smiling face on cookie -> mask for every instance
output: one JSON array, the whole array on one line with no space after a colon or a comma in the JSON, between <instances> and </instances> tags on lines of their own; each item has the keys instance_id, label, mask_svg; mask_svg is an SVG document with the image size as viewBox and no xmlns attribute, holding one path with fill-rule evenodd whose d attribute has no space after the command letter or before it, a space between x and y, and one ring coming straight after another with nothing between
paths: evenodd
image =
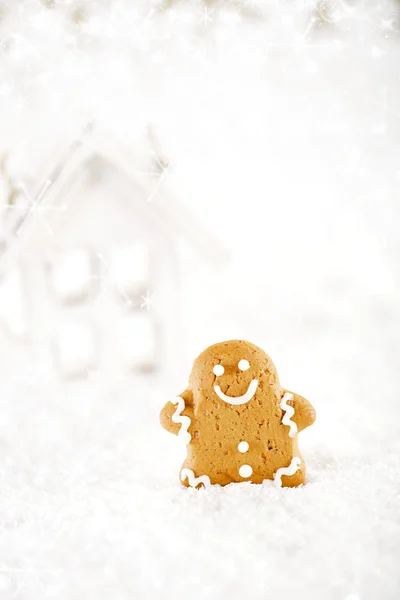
<instances>
[{"instance_id":1,"label":"smiling face on cookie","mask_svg":"<svg viewBox=\"0 0 400 600\"><path fill-rule=\"evenodd\" d=\"M190 378L191 386L194 392L198 391L199 397L236 406L248 404L260 395L259 391L267 385L272 386L279 385L275 367L271 360L265 352L253 344L240 340L234 340L213 345L203 352L195 361Z\"/></svg>"},{"instance_id":2,"label":"smiling face on cookie","mask_svg":"<svg viewBox=\"0 0 400 600\"><path fill-rule=\"evenodd\" d=\"M214 391L220 399L229 404L238 405L244 404L252 400L256 392L259 383L258 379L254 378L250 382L248 387L245 393L240 395L225 394L221 389L220 385L216 383L214 386ZM225 372L225 367L220 362L213 367L213 372L217 377L222 376ZM236 367L241 371L246 371L250 369L250 362L246 359L241 359Z\"/></svg>"}]
</instances>

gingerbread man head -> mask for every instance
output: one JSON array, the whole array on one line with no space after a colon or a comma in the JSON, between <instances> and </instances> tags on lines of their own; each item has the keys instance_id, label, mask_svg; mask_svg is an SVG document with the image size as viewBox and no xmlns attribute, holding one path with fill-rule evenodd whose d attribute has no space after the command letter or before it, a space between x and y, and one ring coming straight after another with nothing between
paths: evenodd
<instances>
[{"instance_id":1,"label":"gingerbread man head","mask_svg":"<svg viewBox=\"0 0 400 600\"><path fill-rule=\"evenodd\" d=\"M189 385L193 395L193 405L196 413L200 411L200 407L208 402L216 408L226 408L230 410L232 406L243 406L249 404L247 408L251 410L251 403L261 406L272 401L277 394L279 395L280 386L275 366L270 358L264 351L253 344L242 340L235 340L215 344L204 350L195 361L189 379Z\"/></svg>"}]
</instances>

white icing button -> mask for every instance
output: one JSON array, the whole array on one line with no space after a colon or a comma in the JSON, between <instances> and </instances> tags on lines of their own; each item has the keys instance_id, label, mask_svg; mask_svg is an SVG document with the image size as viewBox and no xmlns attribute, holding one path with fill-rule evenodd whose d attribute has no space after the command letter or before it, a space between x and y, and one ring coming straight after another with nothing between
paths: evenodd
<instances>
[{"instance_id":1,"label":"white icing button","mask_svg":"<svg viewBox=\"0 0 400 600\"><path fill-rule=\"evenodd\" d=\"M244 464L246 465L242 465L239 470L239 473L241 477L246 478L250 477L253 471L252 467L249 465Z\"/></svg>"},{"instance_id":2,"label":"white icing button","mask_svg":"<svg viewBox=\"0 0 400 600\"><path fill-rule=\"evenodd\" d=\"M249 363L246 359L239 360L238 367L241 371L245 371L249 369L250 368L250 364Z\"/></svg>"},{"instance_id":3,"label":"white icing button","mask_svg":"<svg viewBox=\"0 0 400 600\"><path fill-rule=\"evenodd\" d=\"M243 453L247 452L249 448L249 444L247 442L243 441L238 444L238 450Z\"/></svg>"},{"instance_id":4,"label":"white icing button","mask_svg":"<svg viewBox=\"0 0 400 600\"><path fill-rule=\"evenodd\" d=\"M218 364L213 367L213 372L216 376L220 376L223 375L224 371L224 369L223 365L219 364Z\"/></svg>"}]
</instances>

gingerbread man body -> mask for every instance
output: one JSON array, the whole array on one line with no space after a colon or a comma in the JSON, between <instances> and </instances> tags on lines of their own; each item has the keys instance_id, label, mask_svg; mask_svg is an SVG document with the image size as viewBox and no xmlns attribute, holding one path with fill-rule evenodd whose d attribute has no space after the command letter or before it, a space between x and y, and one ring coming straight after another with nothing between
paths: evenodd
<instances>
[{"instance_id":1,"label":"gingerbread man body","mask_svg":"<svg viewBox=\"0 0 400 600\"><path fill-rule=\"evenodd\" d=\"M214 484L226 485L233 482L243 482L262 483L265 479L274 480L277 486L297 486L305 482L305 466L298 448L297 434L315 421L315 411L306 399L284 389L280 385L274 364L265 352L253 344L238 339L213 345L205 350L194 362L187 389L179 396L165 405L160 416L161 424L166 430L179 436L187 445L187 457L181 469L180 480L186 486L196 487Z\"/></svg>"}]
</instances>

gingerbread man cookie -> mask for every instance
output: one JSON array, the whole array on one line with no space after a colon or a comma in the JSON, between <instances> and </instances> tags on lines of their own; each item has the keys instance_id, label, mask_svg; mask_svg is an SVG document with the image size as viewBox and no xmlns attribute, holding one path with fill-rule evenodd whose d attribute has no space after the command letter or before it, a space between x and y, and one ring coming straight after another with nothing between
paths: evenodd
<instances>
[{"instance_id":1,"label":"gingerbread man cookie","mask_svg":"<svg viewBox=\"0 0 400 600\"><path fill-rule=\"evenodd\" d=\"M233 482L243 482L262 483L265 479L274 480L277 486L297 486L305 482L305 466L297 444L298 433L313 423L315 419L315 410L306 399L281 387L275 367L269 356L254 344L239 339L216 344L206 349L195 361L190 375L187 389L180 395L165 405L160 416L161 424L166 430L179 436L187 446L187 457L180 471L180 479L184 486L196 487L214 484L226 485Z\"/></svg>"}]
</instances>

